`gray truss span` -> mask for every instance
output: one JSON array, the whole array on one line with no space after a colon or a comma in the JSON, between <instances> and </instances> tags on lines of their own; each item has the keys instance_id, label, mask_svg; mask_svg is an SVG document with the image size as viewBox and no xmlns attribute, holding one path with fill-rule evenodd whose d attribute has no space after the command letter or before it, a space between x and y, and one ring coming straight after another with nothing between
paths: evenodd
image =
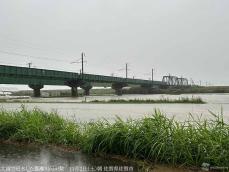
<instances>
[{"instance_id":1,"label":"gray truss span","mask_svg":"<svg viewBox=\"0 0 229 172\"><path fill-rule=\"evenodd\" d=\"M163 76L162 82L166 83L166 85L175 86L188 86L188 80L187 78L179 77L181 78L174 76L169 75L167 76Z\"/></svg>"}]
</instances>

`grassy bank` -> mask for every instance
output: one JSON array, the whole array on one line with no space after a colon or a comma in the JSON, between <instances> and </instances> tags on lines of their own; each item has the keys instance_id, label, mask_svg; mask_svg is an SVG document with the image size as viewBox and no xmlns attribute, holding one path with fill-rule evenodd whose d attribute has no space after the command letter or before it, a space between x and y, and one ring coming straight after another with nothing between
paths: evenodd
<instances>
[{"instance_id":1,"label":"grassy bank","mask_svg":"<svg viewBox=\"0 0 229 172\"><path fill-rule=\"evenodd\" d=\"M36 109L32 111L28 111L22 107L22 111L8 112L2 110L0 113L0 139L21 142L74 146L88 153L99 153L111 155L117 155L144 160L153 163L158 163L191 166L200 166L203 162L208 163L214 166L228 166L229 162L229 125L223 121L223 117L212 114L214 119L210 121L204 120L192 120L184 123L180 123L163 115L159 111L155 111L153 115L137 120L130 120L126 122L118 118L115 122L111 123L107 121L92 122L85 124L77 124L63 119L54 113L47 113Z\"/></svg>"},{"instance_id":2,"label":"grassy bank","mask_svg":"<svg viewBox=\"0 0 229 172\"><path fill-rule=\"evenodd\" d=\"M124 122L120 118L113 124L104 121L92 124L88 127L85 137L84 150L90 153L101 152L109 154L115 154L129 156L127 157L142 159L158 163L175 164L173 165L181 164L189 166L199 166L204 162L210 163L211 165L228 166L229 162L229 125L224 123L223 117L214 115L214 120L210 121L197 121L195 120L183 123L178 123L173 119L169 119L159 112L157 111L151 116L140 120Z\"/></svg>"},{"instance_id":3,"label":"grassy bank","mask_svg":"<svg viewBox=\"0 0 229 172\"><path fill-rule=\"evenodd\" d=\"M185 94L202 93L229 93L229 86L194 86L190 87L170 87L162 89L158 88L151 89L147 89L140 87L131 87L133 88L123 90L123 94L176 94L174 95L181 94Z\"/></svg>"},{"instance_id":4,"label":"grassy bank","mask_svg":"<svg viewBox=\"0 0 229 172\"><path fill-rule=\"evenodd\" d=\"M24 142L29 142L27 143L34 142L44 144L56 144L74 146L80 147L80 140L84 139L80 133L80 126L70 121L66 121L54 113L49 113L43 112L37 109L31 111L27 111L23 106L21 111L15 111L11 112L3 111L5 110L0 111L0 137L2 140L6 140Z\"/></svg>"},{"instance_id":5,"label":"grassy bank","mask_svg":"<svg viewBox=\"0 0 229 172\"><path fill-rule=\"evenodd\" d=\"M130 104L134 103L139 104L148 104L165 103L185 103L200 104L204 104L205 102L200 98L180 98L178 99L134 99L130 100L120 99L113 99L105 101L106 100L95 100L88 102L91 103L115 103L126 104L130 103Z\"/></svg>"},{"instance_id":6,"label":"grassy bank","mask_svg":"<svg viewBox=\"0 0 229 172\"><path fill-rule=\"evenodd\" d=\"M142 87L134 87L126 89L123 89L123 94L175 94L175 95L179 94L183 94L202 93L229 93L229 86L194 86L190 87L177 87L166 88L162 89L158 88L147 89ZM41 93L49 96L46 97L71 97L71 91L70 89L50 90L43 90L42 88ZM94 96L101 95L113 95L115 94L115 90L107 88L105 89L100 88L102 89L91 89L89 94ZM12 96L33 96L33 91L31 90L23 90L25 91L21 91L13 92ZM79 89L78 92L79 96L83 96L84 94L82 89Z\"/></svg>"}]
</instances>

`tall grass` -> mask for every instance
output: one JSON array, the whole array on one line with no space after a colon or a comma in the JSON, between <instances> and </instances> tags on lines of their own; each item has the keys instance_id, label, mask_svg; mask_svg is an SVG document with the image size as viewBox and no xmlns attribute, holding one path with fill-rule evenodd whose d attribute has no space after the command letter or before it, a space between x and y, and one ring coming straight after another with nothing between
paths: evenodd
<instances>
[{"instance_id":1,"label":"tall grass","mask_svg":"<svg viewBox=\"0 0 229 172\"><path fill-rule=\"evenodd\" d=\"M125 103L123 104L128 103L135 103L139 104L141 103L148 104L165 103L185 103L200 104L204 104L205 102L200 98L185 98L173 99L175 100L171 99L164 98L162 99L132 99L128 100L122 99L113 99L105 101L103 100L95 100L88 102L91 103Z\"/></svg>"},{"instance_id":2,"label":"tall grass","mask_svg":"<svg viewBox=\"0 0 229 172\"><path fill-rule=\"evenodd\" d=\"M173 119L169 119L158 111L156 111L153 115L140 120L132 120L125 122L118 118L115 123L110 123L106 121L102 121L89 125L85 135L84 146L84 150L90 153L96 153L100 152L110 154L114 154L123 155L128 157L142 159L157 163L175 164L173 165L181 164L189 166L193 165L195 166L199 166L204 162L210 163L212 165L225 166L229 166L229 128L228 124L224 123L222 116L218 116L214 115L214 120L209 121L205 120L195 120L182 123L177 122Z\"/></svg>"},{"instance_id":3,"label":"tall grass","mask_svg":"<svg viewBox=\"0 0 229 172\"><path fill-rule=\"evenodd\" d=\"M48 113L35 109L30 111L23 108L19 111L8 112L4 110L0 111L0 136L1 140L7 140L27 142L32 142L46 144L57 144L73 146L79 148L88 153L101 153L126 156L126 157L140 159L155 163L163 163L176 165L195 166L200 166L203 162L218 166L229 166L229 125L224 122L222 115L216 115L211 113L212 117L211 120L197 119L191 118L185 122L178 122L174 119L168 118L159 111L155 111L153 115L141 119L124 121L117 117L116 121L111 123L105 120L83 124L78 124L65 120L54 113Z\"/></svg>"},{"instance_id":4,"label":"tall grass","mask_svg":"<svg viewBox=\"0 0 229 172\"><path fill-rule=\"evenodd\" d=\"M3 111L5 110L0 111L0 138L3 140L9 140L26 142L49 143L79 146L80 142L82 139L78 125L72 122L64 120L55 113L47 113L37 109L30 111L28 111L23 106L21 111L15 111L11 112Z\"/></svg>"}]
</instances>

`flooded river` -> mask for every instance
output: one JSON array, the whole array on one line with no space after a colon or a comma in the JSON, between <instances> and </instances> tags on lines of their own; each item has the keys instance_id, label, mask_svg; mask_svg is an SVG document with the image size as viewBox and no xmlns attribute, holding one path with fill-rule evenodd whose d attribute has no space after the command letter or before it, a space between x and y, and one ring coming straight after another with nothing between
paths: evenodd
<instances>
[{"instance_id":1,"label":"flooded river","mask_svg":"<svg viewBox=\"0 0 229 172\"><path fill-rule=\"evenodd\" d=\"M203 114L205 118L210 118L209 110L220 114L222 109L226 121L229 121L229 94L186 94L181 95L135 95L113 96L92 96L76 98L45 98L31 99L37 103L25 103L25 105L28 109L32 109L36 107L42 110L50 112L53 111L57 111L62 117L78 121L86 121L97 120L103 118L110 120L113 120L117 115L124 119L131 118L140 118L145 115L149 115L153 113L155 109L159 109L170 117L175 116L176 119L181 120L187 119L187 115L190 113L197 115ZM97 169L97 171L109 171L108 168L112 168L114 172L114 168L124 168L116 171L139 171L136 165L129 162L125 162L103 158L98 158L84 154L80 152L71 152L71 153L45 147L16 146L0 144L0 172L6 170L6 168L11 168L11 171L17 171L15 168L20 168L18 171L23 171L21 168L27 168L23 170L28 172L32 171L36 171L35 168L40 168L37 171L62 171L67 172L72 171L81 171L85 172L92 171L91 169ZM183 97L201 97L207 104L90 104L78 103L84 101L118 99L159 99L164 98L177 99ZM1 107L8 111L19 109L22 103L1 103ZM158 166L152 171L159 172L176 172L174 171L186 172L191 170L176 169Z\"/></svg>"},{"instance_id":2,"label":"flooded river","mask_svg":"<svg viewBox=\"0 0 229 172\"><path fill-rule=\"evenodd\" d=\"M86 121L97 120L103 118L109 120L113 120L116 115L124 119L131 118L140 118L145 115L149 115L153 113L155 109L158 109L170 117L175 116L175 118L179 120L183 120L187 119L188 114L191 113L194 115L199 115L203 114L203 117L210 118L209 110L215 113L221 113L222 110L226 121L229 121L229 94L184 94L182 95L134 95L112 96L93 96L74 98L43 98L33 99L30 101L36 101L36 103L29 103L24 105L29 109L32 109L36 107L42 110L47 111L57 111L61 115L66 118L71 119L78 121ZM75 103L78 102L96 100L123 99L160 99L162 98L177 99L183 97L201 97L207 104L91 104ZM19 109L22 103L1 103L1 107L7 110L12 110Z\"/></svg>"}]
</instances>

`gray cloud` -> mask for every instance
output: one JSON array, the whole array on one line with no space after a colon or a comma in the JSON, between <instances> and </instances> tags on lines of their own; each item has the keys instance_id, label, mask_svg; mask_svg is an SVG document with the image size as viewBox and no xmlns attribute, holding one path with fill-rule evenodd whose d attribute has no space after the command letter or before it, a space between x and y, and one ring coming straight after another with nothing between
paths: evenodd
<instances>
[{"instance_id":1,"label":"gray cloud","mask_svg":"<svg viewBox=\"0 0 229 172\"><path fill-rule=\"evenodd\" d=\"M124 71L118 72L117 70L125 66L125 62L130 62L130 75L142 78L149 78L144 73L150 73L152 67L155 67L155 78L161 80L162 76L169 73L180 76L191 78L197 81L201 80L217 84L229 84L229 79L226 77L229 72L229 47L229 36L228 32L229 28L229 0L223 0L127 0L45 0L41 1L35 0L0 0L0 51L15 52L29 55L25 57L0 53L0 60L2 64L5 63L19 65L24 65L30 61L37 67L71 71L79 71L81 65L73 65L69 63L79 58L81 51L86 52L86 58L88 62L85 67L86 72L109 75L114 72L119 76L124 76ZM60 60L47 60L35 58L31 58L31 56L49 58L54 58Z\"/></svg>"}]
</instances>

